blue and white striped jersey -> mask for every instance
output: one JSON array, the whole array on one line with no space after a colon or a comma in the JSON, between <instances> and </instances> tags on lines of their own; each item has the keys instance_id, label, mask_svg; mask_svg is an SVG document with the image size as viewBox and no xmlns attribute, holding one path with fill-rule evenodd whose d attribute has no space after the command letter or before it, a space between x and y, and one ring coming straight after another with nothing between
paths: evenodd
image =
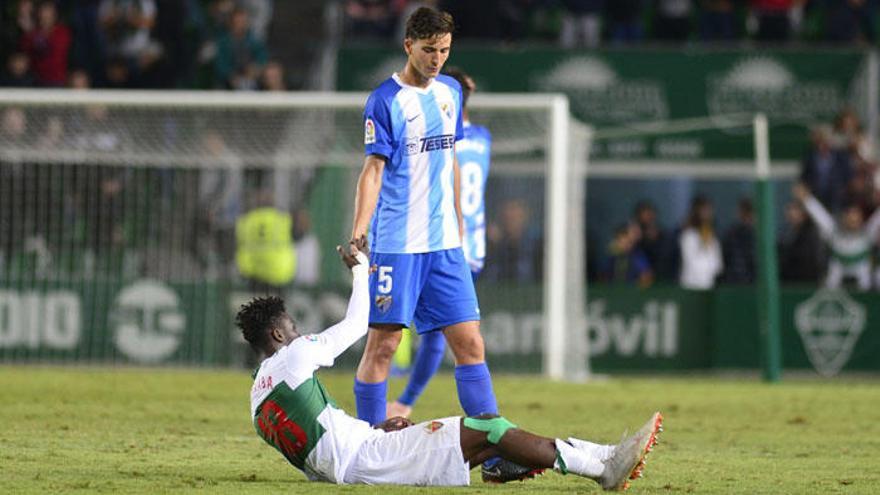
<instances>
[{"instance_id":1,"label":"blue and white striped jersey","mask_svg":"<svg viewBox=\"0 0 880 495\"><path fill-rule=\"evenodd\" d=\"M395 74L373 91L366 103L364 114L365 136L365 151L367 155L379 155L386 158L382 185L370 229L372 251L383 253L423 253L459 247L461 243L455 209L454 176L454 143L463 137L461 110L461 87L455 79L440 74L425 89L406 85Z\"/></svg>"},{"instance_id":2,"label":"blue and white striped jersey","mask_svg":"<svg viewBox=\"0 0 880 495\"><path fill-rule=\"evenodd\" d=\"M460 168L461 206L465 227L465 233L463 247L464 254L472 272L478 273L483 268L486 248L484 195L490 164L491 134L485 127L471 124L465 120L464 125L464 138L456 144L456 151Z\"/></svg>"}]
</instances>

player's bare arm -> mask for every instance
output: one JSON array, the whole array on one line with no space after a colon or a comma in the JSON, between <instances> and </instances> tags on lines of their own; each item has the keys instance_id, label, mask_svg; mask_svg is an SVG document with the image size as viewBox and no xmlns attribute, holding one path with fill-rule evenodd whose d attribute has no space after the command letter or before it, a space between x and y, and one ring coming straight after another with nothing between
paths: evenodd
<instances>
[{"instance_id":1,"label":"player's bare arm","mask_svg":"<svg viewBox=\"0 0 880 495\"><path fill-rule=\"evenodd\" d=\"M365 158L364 165L357 184L355 203L354 220L351 239L354 240L366 235L369 223L375 210L382 184L382 177L386 161L385 157L377 155L370 155Z\"/></svg>"}]
</instances>

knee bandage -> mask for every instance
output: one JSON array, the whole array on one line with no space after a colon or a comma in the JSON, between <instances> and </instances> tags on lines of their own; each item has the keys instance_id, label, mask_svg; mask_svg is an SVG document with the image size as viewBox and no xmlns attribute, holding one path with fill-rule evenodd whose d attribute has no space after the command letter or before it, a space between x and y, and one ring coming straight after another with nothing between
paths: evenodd
<instances>
[{"instance_id":1,"label":"knee bandage","mask_svg":"<svg viewBox=\"0 0 880 495\"><path fill-rule=\"evenodd\" d=\"M512 428L517 428L517 426L505 418L500 416L495 418L481 419L468 417L464 419L464 426L471 429L487 433L487 439L490 444L498 444L505 433Z\"/></svg>"}]
</instances>

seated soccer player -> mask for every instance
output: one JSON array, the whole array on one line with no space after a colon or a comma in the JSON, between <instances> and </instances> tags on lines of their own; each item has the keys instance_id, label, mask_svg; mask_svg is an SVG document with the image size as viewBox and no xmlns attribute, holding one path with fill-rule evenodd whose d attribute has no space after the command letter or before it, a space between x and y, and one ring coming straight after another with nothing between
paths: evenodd
<instances>
[{"instance_id":1,"label":"seated soccer player","mask_svg":"<svg viewBox=\"0 0 880 495\"><path fill-rule=\"evenodd\" d=\"M331 367L337 356L367 333L370 303L368 286L369 268L365 237L352 242L347 251L337 248L343 261L353 272L353 288L346 316L341 322L318 334L300 335L279 297L256 298L242 307L235 319L246 340L265 357L256 373L251 393L251 413L258 434L311 480L346 484L350 483L452 486L470 484L469 470L489 458L498 456L534 469L552 468L563 474L570 473L592 479L608 490L626 489L629 481L641 475L646 455L656 443L662 419L658 412L638 431L615 446L598 444L572 438L565 440L537 436L520 429L503 417L493 416L443 418L414 425L405 418L391 418L375 428L347 414L337 407L314 374L319 367Z\"/></svg>"}]
</instances>

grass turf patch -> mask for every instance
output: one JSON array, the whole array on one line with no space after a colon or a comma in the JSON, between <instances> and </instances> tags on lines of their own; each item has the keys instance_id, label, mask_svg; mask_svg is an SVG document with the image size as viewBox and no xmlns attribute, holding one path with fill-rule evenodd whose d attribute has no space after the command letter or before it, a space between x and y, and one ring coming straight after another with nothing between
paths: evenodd
<instances>
[{"instance_id":1,"label":"grass turf patch","mask_svg":"<svg viewBox=\"0 0 880 495\"><path fill-rule=\"evenodd\" d=\"M548 436L574 437L616 443L625 429L634 430L656 409L665 414L665 432L646 469L646 478L635 481L631 493L879 493L880 479L876 458L880 457L880 383L868 380L791 380L773 386L742 379L684 378L619 378L581 385L549 382L538 377L494 376L501 413L524 428ZM256 436L249 418L248 394L252 380L247 372L204 370L3 366L0 375L0 493L147 493L174 492L327 494L329 485L311 482ZM385 495L432 492L483 493L599 493L598 485L581 478L550 473L537 480L500 486L483 485L474 469L470 489L434 489L399 487L333 487L332 493L381 493ZM415 409L415 421L460 414L452 376L439 375ZM353 414L352 373L320 373L321 379L342 408ZM401 391L404 382L394 379L391 394Z\"/></svg>"}]
</instances>

